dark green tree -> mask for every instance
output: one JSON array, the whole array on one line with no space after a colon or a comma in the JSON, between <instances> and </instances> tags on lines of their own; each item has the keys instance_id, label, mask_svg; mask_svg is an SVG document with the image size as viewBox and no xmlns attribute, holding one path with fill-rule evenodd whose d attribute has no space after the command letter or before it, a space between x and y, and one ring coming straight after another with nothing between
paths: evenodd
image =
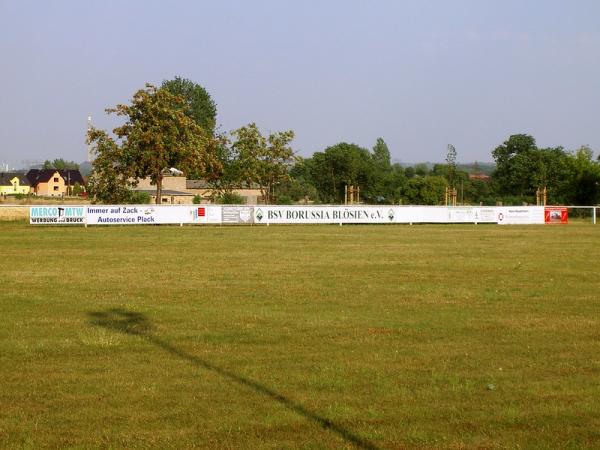
<instances>
[{"instance_id":1,"label":"dark green tree","mask_svg":"<svg viewBox=\"0 0 600 450\"><path fill-rule=\"evenodd\" d=\"M508 140L493 150L492 155L496 163L496 169L493 175L494 182L499 195L517 195L521 196L532 195L535 191L532 187L531 176L534 166L532 156L537 149L535 139L531 136L523 134L509 136Z\"/></svg>"},{"instance_id":2,"label":"dark green tree","mask_svg":"<svg viewBox=\"0 0 600 450\"><path fill-rule=\"evenodd\" d=\"M344 189L346 185L360 187L361 198L368 199L372 198L375 175L375 167L372 156L368 150L353 144L343 142L327 148L322 152L317 152L306 162L309 166L311 182L316 188L320 199L325 202L334 203L342 203L344 199Z\"/></svg>"},{"instance_id":3,"label":"dark green tree","mask_svg":"<svg viewBox=\"0 0 600 450\"><path fill-rule=\"evenodd\" d=\"M190 80L177 76L172 80L164 80L161 87L167 90L172 94L180 96L184 99L184 104L183 109L186 115L191 118L212 137L215 133L217 109L215 103L206 89L200 85Z\"/></svg>"},{"instance_id":4,"label":"dark green tree","mask_svg":"<svg viewBox=\"0 0 600 450\"><path fill-rule=\"evenodd\" d=\"M443 203L445 190L447 186L447 182L444 177L432 175L428 175L423 177L414 177L408 180L404 195L407 202L411 204L422 205L438 205Z\"/></svg>"},{"instance_id":5,"label":"dark green tree","mask_svg":"<svg viewBox=\"0 0 600 450\"><path fill-rule=\"evenodd\" d=\"M390 153L387 145L382 138L378 138L372 152L372 157L374 165L374 174L373 187L369 190L372 203L384 203L391 204L400 202L401 191L404 185L405 179L403 168L397 164L392 167Z\"/></svg>"},{"instance_id":6,"label":"dark green tree","mask_svg":"<svg viewBox=\"0 0 600 450\"><path fill-rule=\"evenodd\" d=\"M391 158L389 150L387 145L383 139L380 137L376 139L376 143L373 148L373 160L377 169L381 171L387 171L391 169Z\"/></svg>"},{"instance_id":7,"label":"dark green tree","mask_svg":"<svg viewBox=\"0 0 600 450\"><path fill-rule=\"evenodd\" d=\"M452 144L448 144L447 148L446 161L448 169L446 176L450 187L456 188L457 162L456 164L457 154L456 148Z\"/></svg>"},{"instance_id":8,"label":"dark green tree","mask_svg":"<svg viewBox=\"0 0 600 450\"><path fill-rule=\"evenodd\" d=\"M569 178L566 187L568 194L564 196L564 204L581 205L596 205L600 203L600 160L593 160L593 151L587 146L583 146L576 151L568 156L567 163L569 170Z\"/></svg>"}]
</instances>

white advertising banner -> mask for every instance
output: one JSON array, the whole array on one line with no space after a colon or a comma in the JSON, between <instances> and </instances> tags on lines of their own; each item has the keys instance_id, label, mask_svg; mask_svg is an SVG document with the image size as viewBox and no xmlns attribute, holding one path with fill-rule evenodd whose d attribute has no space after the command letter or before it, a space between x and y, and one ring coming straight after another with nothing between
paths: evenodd
<instances>
[{"instance_id":1,"label":"white advertising banner","mask_svg":"<svg viewBox=\"0 0 600 450\"><path fill-rule=\"evenodd\" d=\"M252 224L254 217L254 207L250 206L222 205L221 220L221 224Z\"/></svg>"},{"instance_id":2,"label":"white advertising banner","mask_svg":"<svg viewBox=\"0 0 600 450\"><path fill-rule=\"evenodd\" d=\"M496 219L498 224L545 224L544 213L544 207L533 207L527 206L525 207L496 207Z\"/></svg>"},{"instance_id":3,"label":"white advertising banner","mask_svg":"<svg viewBox=\"0 0 600 450\"><path fill-rule=\"evenodd\" d=\"M71 206L62 205L58 206L34 206L30 207L30 224L39 224L43 225L54 224L65 224L84 225L86 217L86 206Z\"/></svg>"},{"instance_id":4,"label":"white advertising banner","mask_svg":"<svg viewBox=\"0 0 600 450\"><path fill-rule=\"evenodd\" d=\"M254 223L259 224L278 224L295 223L299 224L338 223L394 223L395 211L393 207L352 206L258 206L254 208Z\"/></svg>"},{"instance_id":5,"label":"white advertising banner","mask_svg":"<svg viewBox=\"0 0 600 450\"><path fill-rule=\"evenodd\" d=\"M483 207L454 207L418 206L412 208L412 214L410 222L415 223L496 223L496 218L495 209L492 207L487 208Z\"/></svg>"},{"instance_id":6,"label":"white advertising banner","mask_svg":"<svg viewBox=\"0 0 600 450\"><path fill-rule=\"evenodd\" d=\"M107 205L67 206L30 206L30 223L43 225L60 224L101 225L185 224L333 224L436 223L487 223L510 224L545 224L544 207L454 207L432 206L280 206L190 205Z\"/></svg>"},{"instance_id":7,"label":"white advertising banner","mask_svg":"<svg viewBox=\"0 0 600 450\"><path fill-rule=\"evenodd\" d=\"M191 221L186 221L181 223L208 224L220 224L222 221L222 207L214 205L198 205L196 206L188 206L189 214Z\"/></svg>"},{"instance_id":8,"label":"white advertising banner","mask_svg":"<svg viewBox=\"0 0 600 450\"><path fill-rule=\"evenodd\" d=\"M87 225L128 225L151 224L170 224L193 223L193 209L188 206L182 206L116 205L96 205L87 207Z\"/></svg>"}]
</instances>

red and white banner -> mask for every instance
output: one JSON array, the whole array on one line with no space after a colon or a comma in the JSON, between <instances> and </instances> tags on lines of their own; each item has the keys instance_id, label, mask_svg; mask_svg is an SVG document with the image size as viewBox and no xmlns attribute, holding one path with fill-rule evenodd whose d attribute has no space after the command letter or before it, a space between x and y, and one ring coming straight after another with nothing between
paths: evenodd
<instances>
[{"instance_id":1,"label":"red and white banner","mask_svg":"<svg viewBox=\"0 0 600 450\"><path fill-rule=\"evenodd\" d=\"M545 223L550 224L568 224L568 211L566 207L545 207L544 213Z\"/></svg>"}]
</instances>

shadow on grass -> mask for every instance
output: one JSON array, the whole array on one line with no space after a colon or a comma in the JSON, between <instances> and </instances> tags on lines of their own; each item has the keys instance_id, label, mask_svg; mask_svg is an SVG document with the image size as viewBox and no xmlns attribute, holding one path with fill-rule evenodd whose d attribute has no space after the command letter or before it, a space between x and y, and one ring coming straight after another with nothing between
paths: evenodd
<instances>
[{"instance_id":1,"label":"shadow on grass","mask_svg":"<svg viewBox=\"0 0 600 450\"><path fill-rule=\"evenodd\" d=\"M88 313L92 325L103 327L107 329L131 335L139 336L156 346L198 367L215 373L225 378L262 394L292 411L320 425L323 429L332 431L346 441L360 448L375 450L379 449L375 445L330 420L310 411L301 405L262 384L231 371L217 366L205 360L179 349L173 345L154 334L152 325L143 314L116 308L108 310Z\"/></svg>"}]
</instances>

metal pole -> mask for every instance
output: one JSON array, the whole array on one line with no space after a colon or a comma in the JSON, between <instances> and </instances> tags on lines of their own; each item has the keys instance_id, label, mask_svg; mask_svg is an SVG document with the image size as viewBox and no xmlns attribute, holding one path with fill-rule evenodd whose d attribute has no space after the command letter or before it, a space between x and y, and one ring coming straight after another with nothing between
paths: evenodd
<instances>
[{"instance_id":1,"label":"metal pole","mask_svg":"<svg viewBox=\"0 0 600 450\"><path fill-rule=\"evenodd\" d=\"M594 205L593 210L593 223L595 226L596 222L596 208Z\"/></svg>"}]
</instances>

